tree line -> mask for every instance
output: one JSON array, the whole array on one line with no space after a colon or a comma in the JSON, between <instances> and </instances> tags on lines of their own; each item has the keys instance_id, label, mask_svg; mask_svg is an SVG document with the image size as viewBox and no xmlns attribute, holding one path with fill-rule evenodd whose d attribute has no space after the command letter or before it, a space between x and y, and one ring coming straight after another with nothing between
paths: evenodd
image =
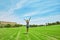
<instances>
[{"instance_id":1,"label":"tree line","mask_svg":"<svg viewBox=\"0 0 60 40\"><path fill-rule=\"evenodd\" d=\"M58 20L57 22L49 23L45 24L48 25L60 25L60 22Z\"/></svg>"},{"instance_id":2,"label":"tree line","mask_svg":"<svg viewBox=\"0 0 60 40\"><path fill-rule=\"evenodd\" d=\"M47 26L56 25L60 25L60 22L58 21L56 22L50 23L46 23L46 25L30 25L30 27L38 27Z\"/></svg>"},{"instance_id":3,"label":"tree line","mask_svg":"<svg viewBox=\"0 0 60 40\"><path fill-rule=\"evenodd\" d=\"M13 25L9 24L3 25L5 24L0 24L0 28L9 28L18 27L22 27L22 24L17 24Z\"/></svg>"},{"instance_id":4,"label":"tree line","mask_svg":"<svg viewBox=\"0 0 60 40\"><path fill-rule=\"evenodd\" d=\"M27 25L17 24L13 25L9 24L5 24L7 25L0 24L0 28L7 28L18 27L22 27ZM60 25L60 22L58 21L56 22L50 23L46 23L46 25L38 25L32 24L34 25L28 25L31 27L40 27L45 26L56 25Z\"/></svg>"}]
</instances>

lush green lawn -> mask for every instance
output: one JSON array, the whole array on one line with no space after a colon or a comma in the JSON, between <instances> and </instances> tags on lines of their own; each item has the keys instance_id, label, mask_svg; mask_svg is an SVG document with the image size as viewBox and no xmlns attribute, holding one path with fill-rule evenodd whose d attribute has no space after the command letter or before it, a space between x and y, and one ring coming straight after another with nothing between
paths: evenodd
<instances>
[{"instance_id":1,"label":"lush green lawn","mask_svg":"<svg viewBox=\"0 0 60 40\"><path fill-rule=\"evenodd\" d=\"M27 35L26 33L26 28L25 27L15 28L0 28L0 40L60 40L60 25L56 25L52 26L47 26L41 27L29 28L29 31Z\"/></svg>"}]
</instances>

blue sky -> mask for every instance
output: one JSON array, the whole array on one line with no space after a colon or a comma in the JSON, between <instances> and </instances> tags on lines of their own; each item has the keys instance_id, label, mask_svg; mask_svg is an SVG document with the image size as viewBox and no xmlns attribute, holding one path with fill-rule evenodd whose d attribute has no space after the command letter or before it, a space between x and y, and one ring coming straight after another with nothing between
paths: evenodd
<instances>
[{"instance_id":1,"label":"blue sky","mask_svg":"<svg viewBox=\"0 0 60 40\"><path fill-rule=\"evenodd\" d=\"M31 24L44 24L50 22L48 23L53 22L60 21L60 0L0 0L0 21L7 21L16 22L21 24L25 24L24 18L26 18L26 19L30 17L31 17L30 25Z\"/></svg>"}]
</instances>

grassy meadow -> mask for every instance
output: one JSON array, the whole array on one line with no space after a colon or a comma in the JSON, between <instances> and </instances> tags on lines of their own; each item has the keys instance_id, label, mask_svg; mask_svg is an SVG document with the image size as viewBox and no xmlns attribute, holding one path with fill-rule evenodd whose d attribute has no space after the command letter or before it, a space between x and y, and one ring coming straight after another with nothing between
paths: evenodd
<instances>
[{"instance_id":1,"label":"grassy meadow","mask_svg":"<svg viewBox=\"0 0 60 40\"><path fill-rule=\"evenodd\" d=\"M30 32L26 33L26 29L24 25L24 27L14 28L0 28L0 40L60 40L60 25L51 25L53 26L49 26L37 27L31 27L30 26L29 31Z\"/></svg>"}]
</instances>

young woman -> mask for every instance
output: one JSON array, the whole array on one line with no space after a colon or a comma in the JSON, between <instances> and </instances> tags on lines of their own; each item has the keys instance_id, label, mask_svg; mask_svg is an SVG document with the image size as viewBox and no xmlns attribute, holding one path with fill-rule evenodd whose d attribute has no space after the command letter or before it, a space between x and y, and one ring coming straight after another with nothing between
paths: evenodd
<instances>
[{"instance_id":1,"label":"young woman","mask_svg":"<svg viewBox=\"0 0 60 40\"><path fill-rule=\"evenodd\" d=\"M31 17L30 18L26 20L27 19L23 19L26 21L26 28L27 34L29 29L29 24Z\"/></svg>"}]
</instances>

